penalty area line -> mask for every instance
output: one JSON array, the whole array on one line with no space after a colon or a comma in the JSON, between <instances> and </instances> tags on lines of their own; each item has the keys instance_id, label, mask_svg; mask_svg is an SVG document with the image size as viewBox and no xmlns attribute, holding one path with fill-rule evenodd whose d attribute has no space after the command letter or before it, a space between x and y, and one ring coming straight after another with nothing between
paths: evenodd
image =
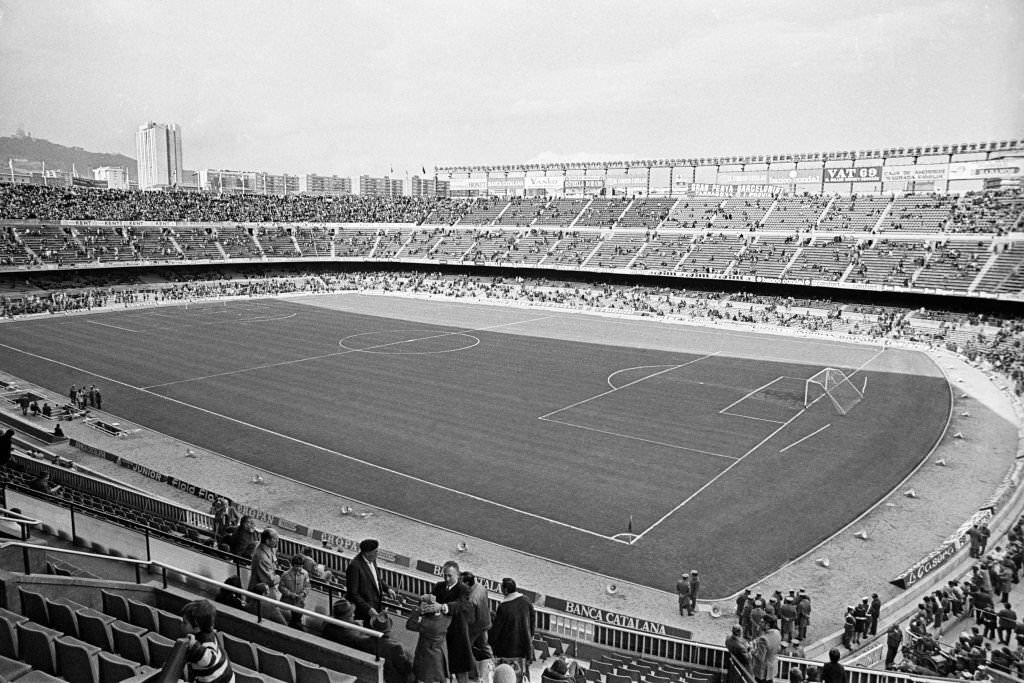
<instances>
[{"instance_id":1,"label":"penalty area line","mask_svg":"<svg viewBox=\"0 0 1024 683\"><path fill-rule=\"evenodd\" d=\"M830 423L805 436L793 443L779 450L780 453L784 453L791 448L796 446L810 438L831 427L831 423Z\"/></svg>"}]
</instances>

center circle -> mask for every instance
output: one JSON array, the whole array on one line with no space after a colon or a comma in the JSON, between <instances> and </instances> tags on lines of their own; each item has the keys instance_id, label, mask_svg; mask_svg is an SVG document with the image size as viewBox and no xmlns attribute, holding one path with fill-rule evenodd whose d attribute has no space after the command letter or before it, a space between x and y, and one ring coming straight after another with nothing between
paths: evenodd
<instances>
[{"instance_id":1,"label":"center circle","mask_svg":"<svg viewBox=\"0 0 1024 683\"><path fill-rule=\"evenodd\" d=\"M347 350L392 355L414 355L447 353L469 349L481 343L478 337L465 333L418 329L399 329L360 333L347 336L338 341L340 347Z\"/></svg>"}]
</instances>

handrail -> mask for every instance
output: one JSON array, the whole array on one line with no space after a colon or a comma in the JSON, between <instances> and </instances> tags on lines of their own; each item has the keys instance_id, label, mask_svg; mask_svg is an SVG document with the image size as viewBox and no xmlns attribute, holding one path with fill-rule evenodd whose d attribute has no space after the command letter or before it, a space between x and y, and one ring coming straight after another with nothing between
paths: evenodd
<instances>
[{"instance_id":1,"label":"handrail","mask_svg":"<svg viewBox=\"0 0 1024 683\"><path fill-rule=\"evenodd\" d=\"M162 571L163 588L167 588L167 572L172 572L209 586L227 590L243 595L260 603L270 603L291 612L296 612L347 628L353 631L378 639L383 635L381 632L361 626L355 623L342 621L320 613L291 605L239 588L215 580L159 561L151 560L142 560L104 555L103 559L135 566L137 583L142 583L138 569L142 567L159 567ZM96 553L48 546L20 541L0 542L0 551L10 547L21 548L26 551L30 549L44 550L50 552L97 558ZM30 568L26 566L26 573L30 573Z\"/></svg>"},{"instance_id":2,"label":"handrail","mask_svg":"<svg viewBox=\"0 0 1024 683\"><path fill-rule=\"evenodd\" d=\"M17 523L23 526L33 526L42 525L41 521L21 514L17 512L4 508L0 507L0 521L8 521Z\"/></svg>"}]
</instances>

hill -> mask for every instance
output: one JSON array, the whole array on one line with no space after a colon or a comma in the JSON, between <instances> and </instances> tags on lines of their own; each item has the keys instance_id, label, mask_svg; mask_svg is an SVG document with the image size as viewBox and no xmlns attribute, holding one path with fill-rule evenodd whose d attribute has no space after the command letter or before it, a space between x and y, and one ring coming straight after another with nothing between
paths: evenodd
<instances>
[{"instance_id":1,"label":"hill","mask_svg":"<svg viewBox=\"0 0 1024 683\"><path fill-rule=\"evenodd\" d=\"M130 176L134 179L138 177L136 160L123 154L90 152L80 147L71 147L26 135L0 136L0 164L5 172L10 158L44 162L48 169L71 170L74 165L80 175L90 177L92 169L104 166L128 167Z\"/></svg>"}]
</instances>

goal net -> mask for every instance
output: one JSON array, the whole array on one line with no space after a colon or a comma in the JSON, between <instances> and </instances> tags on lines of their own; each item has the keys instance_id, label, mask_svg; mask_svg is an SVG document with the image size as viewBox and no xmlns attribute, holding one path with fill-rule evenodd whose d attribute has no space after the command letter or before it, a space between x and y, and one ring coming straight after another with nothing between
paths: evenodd
<instances>
[{"instance_id":1,"label":"goal net","mask_svg":"<svg viewBox=\"0 0 1024 683\"><path fill-rule=\"evenodd\" d=\"M846 415L863 397L866 386L866 378L862 387L858 388L843 371L835 368L825 368L806 380L804 406L806 408L823 399L829 400L839 414Z\"/></svg>"}]
</instances>

